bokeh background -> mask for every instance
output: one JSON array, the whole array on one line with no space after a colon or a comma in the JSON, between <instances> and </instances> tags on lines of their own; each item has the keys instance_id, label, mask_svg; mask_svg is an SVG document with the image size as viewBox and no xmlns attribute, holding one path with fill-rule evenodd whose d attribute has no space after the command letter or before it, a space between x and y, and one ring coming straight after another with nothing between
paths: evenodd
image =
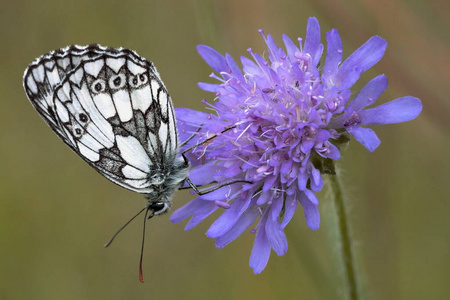
<instances>
[{"instance_id":1,"label":"bokeh background","mask_svg":"<svg viewBox=\"0 0 450 300\"><path fill-rule=\"evenodd\" d=\"M450 259L449 132L450 59L449 17L450 6L447 0L311 1L270 0L186 1L52 1L0 0L0 299L328 299L339 299L343 296L342 272L336 259L337 244L329 241L334 233L333 207L325 189L321 194L322 225L318 231L309 230L300 211L286 228L290 250L281 258L273 253L265 272L256 276L247 265L254 237L248 232L224 249L217 249L205 233L214 216L191 231L185 232L183 223L172 224L167 215L153 219L148 225L144 264L145 284L138 282L138 264L142 225L141 219L132 223L108 250L101 247L115 231L146 203L142 196L116 186L95 172L56 137L29 104L22 87L22 72L33 59L50 50L73 44L99 43L110 46L131 48L155 63L177 107L203 108L201 98L212 99L212 95L201 91L195 83L207 80L211 70L196 53L196 44L206 44L239 58L250 47L262 54L266 49L257 30L261 27L281 44L281 34L286 33L292 38L304 37L308 16L317 16L323 33L334 28L339 29L344 45L344 56L348 55L373 35L380 35L388 41L387 54L374 68L364 74L359 83L359 88L377 74L385 73L391 84L378 103L408 95L419 97L425 105L422 114L412 122L375 128L383 144L372 154L354 140L339 162L347 189L358 270L364 275L363 299L450 299L449 271ZM176 209L194 197L183 190L173 200Z\"/></svg>"}]
</instances>

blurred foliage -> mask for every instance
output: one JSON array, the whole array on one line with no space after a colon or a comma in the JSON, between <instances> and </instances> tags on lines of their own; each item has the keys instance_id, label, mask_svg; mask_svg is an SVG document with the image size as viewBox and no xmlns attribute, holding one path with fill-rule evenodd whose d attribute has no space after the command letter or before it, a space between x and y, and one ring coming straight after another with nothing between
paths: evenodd
<instances>
[{"instance_id":1,"label":"blurred foliage","mask_svg":"<svg viewBox=\"0 0 450 300\"><path fill-rule=\"evenodd\" d=\"M0 299L338 299L342 294L342 279L333 254L339 245L330 245L328 239L333 233L332 208L325 188L321 195L322 226L317 232L307 229L302 213L298 212L287 228L290 249L284 257L273 255L266 270L255 276L247 265L254 237L249 232L222 250L216 249L205 233L214 216L195 229L184 233L183 224L171 224L168 216L156 218L149 223L144 262L145 284L139 284L137 271L142 222L135 220L108 250L101 247L112 233L145 204L143 197L108 182L68 149L47 127L28 102L21 84L23 71L31 60L50 50L73 44L100 43L104 45L129 47L155 63L177 107L203 108L200 99L214 97L196 88L197 81L208 81L209 68L196 53L196 44L207 44L234 56L245 55L248 48L264 53L264 42L256 30L262 28L280 43L283 32L293 38L304 37L307 18L315 15L321 24L323 33L337 27L344 42L344 55L348 55L373 35L380 35L388 41L388 49L382 61L361 78L358 88L378 74L386 73L391 85L380 99L380 103L406 95L419 97L425 106L422 115L412 122L375 128L383 144L372 154L353 140L340 162L351 203L351 219L359 269L365 274L364 299L449 299L450 238L449 197L445 187L449 181L449 85L450 73L448 1L365 0L323 1L266 0L192 1L86 1L16 1L0 0L0 135ZM175 209L194 197L187 192L179 192L174 199Z\"/></svg>"}]
</instances>

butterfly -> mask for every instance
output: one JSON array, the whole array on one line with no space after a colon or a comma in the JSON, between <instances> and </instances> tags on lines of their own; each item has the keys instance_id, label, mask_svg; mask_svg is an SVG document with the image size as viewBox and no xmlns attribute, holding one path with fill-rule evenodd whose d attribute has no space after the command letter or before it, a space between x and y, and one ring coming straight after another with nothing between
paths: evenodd
<instances>
[{"instance_id":1,"label":"butterfly","mask_svg":"<svg viewBox=\"0 0 450 300\"><path fill-rule=\"evenodd\" d=\"M153 63L141 57L134 51L123 48L111 48L94 44L86 46L74 45L52 51L34 60L25 71L23 79L24 88L30 102L44 120L58 136L65 143L86 162L107 179L125 188L146 195L147 205L115 234L106 246L110 244L116 235L132 220L144 210L146 211L143 236L145 236L145 221L150 211L148 218L164 213L170 208L172 195L187 181L192 186L188 176L189 162L184 154L180 155L179 150L176 122L172 101L163 82ZM142 244L140 267L140 279L142 282L142 254L144 242Z\"/></svg>"}]
</instances>

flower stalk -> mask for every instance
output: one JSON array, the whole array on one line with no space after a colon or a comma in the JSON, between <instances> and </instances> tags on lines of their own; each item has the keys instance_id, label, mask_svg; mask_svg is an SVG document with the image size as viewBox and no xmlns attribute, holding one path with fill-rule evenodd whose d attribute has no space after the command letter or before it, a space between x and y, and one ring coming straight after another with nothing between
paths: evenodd
<instances>
[{"instance_id":1,"label":"flower stalk","mask_svg":"<svg viewBox=\"0 0 450 300\"><path fill-rule=\"evenodd\" d=\"M346 291L348 296L347 298L353 300L359 300L357 274L356 270L350 231L350 227L348 215L348 209L346 205L343 193L343 189L338 174L329 176L336 215L336 219L338 224L338 238L341 244L339 248L342 261L342 265L347 287Z\"/></svg>"}]
</instances>

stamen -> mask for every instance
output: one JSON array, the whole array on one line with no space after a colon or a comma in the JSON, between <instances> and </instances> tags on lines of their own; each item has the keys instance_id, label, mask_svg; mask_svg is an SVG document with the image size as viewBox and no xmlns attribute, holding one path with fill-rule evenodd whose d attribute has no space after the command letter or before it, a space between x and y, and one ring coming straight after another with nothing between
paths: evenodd
<instances>
[{"instance_id":1,"label":"stamen","mask_svg":"<svg viewBox=\"0 0 450 300\"><path fill-rule=\"evenodd\" d=\"M299 36L298 40L300 48L300 51L303 52L302 45L302 40L304 40L300 37Z\"/></svg>"},{"instance_id":2,"label":"stamen","mask_svg":"<svg viewBox=\"0 0 450 300\"><path fill-rule=\"evenodd\" d=\"M240 136L241 138L243 134L251 127L252 123L250 123L241 133L236 139L236 141L239 140Z\"/></svg>"},{"instance_id":3,"label":"stamen","mask_svg":"<svg viewBox=\"0 0 450 300\"><path fill-rule=\"evenodd\" d=\"M224 83L226 82L225 80L219 77L214 73L212 73L208 76L211 78L213 78L218 80Z\"/></svg>"},{"instance_id":4,"label":"stamen","mask_svg":"<svg viewBox=\"0 0 450 300\"><path fill-rule=\"evenodd\" d=\"M255 165L250 163L246 160L236 155L235 156L236 158L251 166L255 168L258 168L258 165Z\"/></svg>"},{"instance_id":5,"label":"stamen","mask_svg":"<svg viewBox=\"0 0 450 300\"><path fill-rule=\"evenodd\" d=\"M222 208L224 209L228 209L232 206L230 204L222 201L217 200L213 202L217 205L217 206Z\"/></svg>"}]
</instances>

